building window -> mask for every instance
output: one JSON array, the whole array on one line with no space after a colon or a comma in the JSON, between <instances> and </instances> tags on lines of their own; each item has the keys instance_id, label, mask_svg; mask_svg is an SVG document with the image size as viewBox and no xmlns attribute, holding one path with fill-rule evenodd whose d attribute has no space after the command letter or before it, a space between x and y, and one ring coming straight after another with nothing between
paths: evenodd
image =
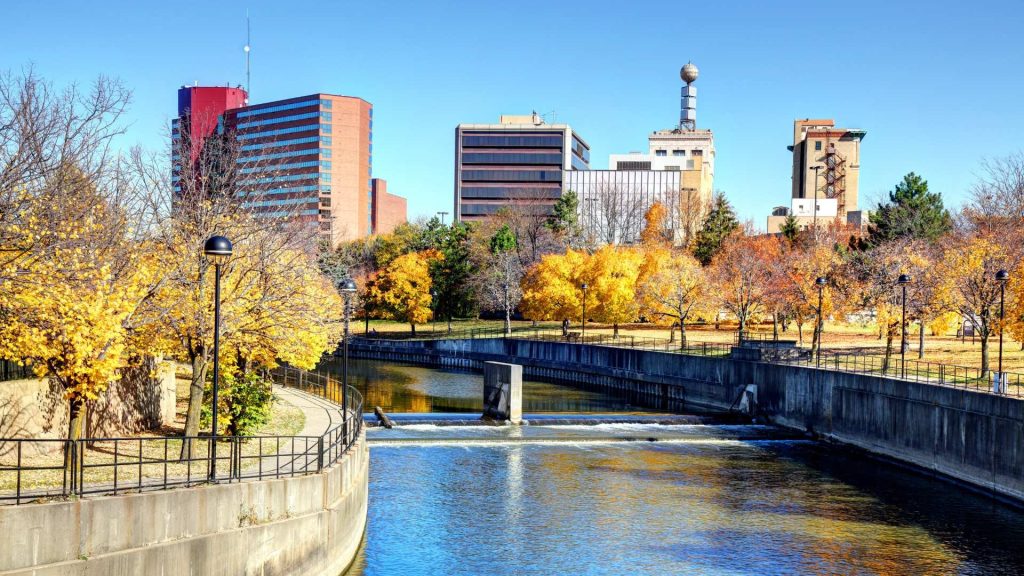
<instances>
[{"instance_id":1,"label":"building window","mask_svg":"<svg viewBox=\"0 0 1024 576\"><path fill-rule=\"evenodd\" d=\"M321 107L327 109L331 109L332 107L332 101L327 99L321 99L320 102Z\"/></svg>"},{"instance_id":2,"label":"building window","mask_svg":"<svg viewBox=\"0 0 1024 576\"><path fill-rule=\"evenodd\" d=\"M331 133L331 124L320 124L320 129L322 133L329 134Z\"/></svg>"},{"instance_id":3,"label":"building window","mask_svg":"<svg viewBox=\"0 0 1024 576\"><path fill-rule=\"evenodd\" d=\"M703 155L703 150L697 149L695 149L691 151L691 156L698 157L702 157Z\"/></svg>"},{"instance_id":4,"label":"building window","mask_svg":"<svg viewBox=\"0 0 1024 576\"><path fill-rule=\"evenodd\" d=\"M661 157L667 156L667 151L665 150L656 150L656 156Z\"/></svg>"},{"instance_id":5,"label":"building window","mask_svg":"<svg viewBox=\"0 0 1024 576\"><path fill-rule=\"evenodd\" d=\"M683 150L673 150L672 156L685 156L685 151Z\"/></svg>"},{"instance_id":6,"label":"building window","mask_svg":"<svg viewBox=\"0 0 1024 576\"><path fill-rule=\"evenodd\" d=\"M822 142L820 141L815 141L815 149L816 151L820 151L822 148Z\"/></svg>"}]
</instances>

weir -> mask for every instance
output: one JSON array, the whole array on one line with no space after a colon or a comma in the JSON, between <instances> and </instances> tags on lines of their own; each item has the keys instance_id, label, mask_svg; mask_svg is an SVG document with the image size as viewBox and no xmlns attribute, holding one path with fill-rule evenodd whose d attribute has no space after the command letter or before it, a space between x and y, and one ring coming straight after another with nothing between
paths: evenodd
<instances>
[{"instance_id":1,"label":"weir","mask_svg":"<svg viewBox=\"0 0 1024 576\"><path fill-rule=\"evenodd\" d=\"M878 376L720 356L697 356L606 346L509 338L485 338L461 340L411 341L354 340L351 350L356 357L433 366L481 369L483 361L522 363L524 376L593 390L628 395L632 404L669 412L729 411L745 400L760 420L865 450L872 454L949 478L993 496L1010 499L1020 505L1024 500L1024 400L984 392ZM747 386L756 384L756 394Z\"/></svg>"}]
</instances>

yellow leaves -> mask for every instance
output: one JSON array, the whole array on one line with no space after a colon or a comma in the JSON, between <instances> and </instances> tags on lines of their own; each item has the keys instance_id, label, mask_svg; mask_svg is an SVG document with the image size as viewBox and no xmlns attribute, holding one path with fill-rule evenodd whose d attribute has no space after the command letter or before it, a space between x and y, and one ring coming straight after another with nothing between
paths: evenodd
<instances>
[{"instance_id":1,"label":"yellow leaves","mask_svg":"<svg viewBox=\"0 0 1024 576\"><path fill-rule=\"evenodd\" d=\"M638 281L638 289L644 314L652 321L660 323L683 322L700 305L707 307L707 295L705 274L698 261L687 251L676 251L660 248L647 251Z\"/></svg>"},{"instance_id":2,"label":"yellow leaves","mask_svg":"<svg viewBox=\"0 0 1024 576\"><path fill-rule=\"evenodd\" d=\"M639 315L639 305L636 292L643 256L637 249L609 245L603 247L590 256L585 267L585 276L589 279L588 300L588 315L601 322L620 323L635 321Z\"/></svg>"},{"instance_id":3,"label":"yellow leaves","mask_svg":"<svg viewBox=\"0 0 1024 576\"><path fill-rule=\"evenodd\" d=\"M432 283L429 271L429 262L444 257L434 249L420 252L412 252L396 257L371 279L368 297L375 307L392 319L407 322L412 325L429 321L434 316L430 307L432 302L431 291Z\"/></svg>"},{"instance_id":4,"label":"yellow leaves","mask_svg":"<svg viewBox=\"0 0 1024 576\"><path fill-rule=\"evenodd\" d=\"M523 296L520 302L520 310L526 318L537 320L558 320L578 318L582 311L582 291L581 286L584 281L585 265L588 255L570 249L564 254L552 254L543 256L541 260L527 271L521 283Z\"/></svg>"}]
</instances>

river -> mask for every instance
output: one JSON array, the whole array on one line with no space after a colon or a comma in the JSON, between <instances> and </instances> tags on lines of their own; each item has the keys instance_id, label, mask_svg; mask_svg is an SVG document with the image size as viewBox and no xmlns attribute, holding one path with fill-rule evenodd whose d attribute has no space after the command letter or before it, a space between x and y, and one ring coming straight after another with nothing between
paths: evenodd
<instances>
[{"instance_id":1,"label":"river","mask_svg":"<svg viewBox=\"0 0 1024 576\"><path fill-rule=\"evenodd\" d=\"M1024 513L950 484L765 426L615 424L517 427L437 426L421 424L368 431L371 449L369 520L364 545L350 575L439 574L923 574L1024 575ZM391 410L473 411L480 393L480 375L360 362L355 379L370 397L390 398ZM636 411L621 401L548 384L526 385L524 413L582 405L590 412Z\"/></svg>"}]
</instances>

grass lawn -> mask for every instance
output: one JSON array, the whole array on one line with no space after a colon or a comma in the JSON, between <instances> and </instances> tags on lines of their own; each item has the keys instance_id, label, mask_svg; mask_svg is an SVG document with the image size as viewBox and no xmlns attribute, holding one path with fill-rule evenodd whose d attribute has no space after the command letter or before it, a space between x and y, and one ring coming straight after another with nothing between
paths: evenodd
<instances>
[{"instance_id":1,"label":"grass lawn","mask_svg":"<svg viewBox=\"0 0 1024 576\"><path fill-rule=\"evenodd\" d=\"M118 485L138 483L141 474L143 482L165 477L201 479L205 477L209 443L204 441L196 443L193 461L176 461L165 464L164 459L176 459L181 450L181 440L163 438L183 433L188 394L190 371L189 366L179 366L177 373L177 411L175 421L162 429L140 433L127 440L97 442L87 448L82 460L84 464L83 478L85 484L105 484L114 482L116 473ZM54 488L59 488L64 484L63 455L58 442L34 441L23 445L22 464L42 469L21 471L22 491ZM275 400L272 406L269 421L254 434L260 436L291 436L303 429L306 417L300 408ZM273 467L272 462L258 457L305 450L304 442L293 444L287 439L259 441L252 440L242 444L242 469L254 470L263 462L264 468ZM14 464L14 454L8 454L0 464L0 492L10 492L15 490L18 474L15 470L8 470L3 467ZM230 447L224 442L218 445L218 462L222 470L227 470ZM120 466L115 469L115 460Z\"/></svg>"}]
</instances>

